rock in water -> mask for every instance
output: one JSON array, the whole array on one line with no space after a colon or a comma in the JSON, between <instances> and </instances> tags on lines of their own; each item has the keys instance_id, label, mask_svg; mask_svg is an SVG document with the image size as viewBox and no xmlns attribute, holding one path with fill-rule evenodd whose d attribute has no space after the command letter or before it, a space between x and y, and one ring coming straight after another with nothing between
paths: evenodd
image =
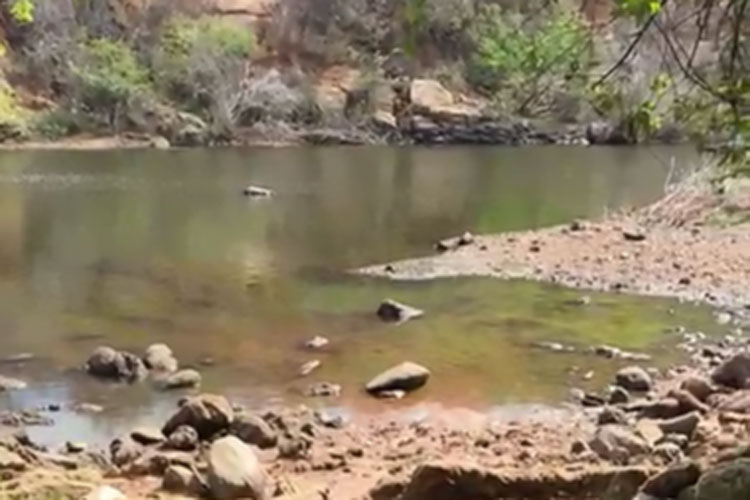
<instances>
[{"instance_id":1,"label":"rock in water","mask_svg":"<svg viewBox=\"0 0 750 500\"><path fill-rule=\"evenodd\" d=\"M631 366L622 369L617 372L615 379L615 384L629 391L640 391L645 392L651 390L652 382L650 375L642 368L638 366Z\"/></svg>"},{"instance_id":2,"label":"rock in water","mask_svg":"<svg viewBox=\"0 0 750 500\"><path fill-rule=\"evenodd\" d=\"M268 198L273 196L274 192L270 189L258 186L250 185L243 189L243 194L246 196L260 198Z\"/></svg>"},{"instance_id":3,"label":"rock in water","mask_svg":"<svg viewBox=\"0 0 750 500\"><path fill-rule=\"evenodd\" d=\"M187 425L195 429L203 440L220 431L228 429L234 418L234 411L225 397L209 394L202 394L194 397L187 398L176 412L165 424L162 430L164 435L169 436L180 426Z\"/></svg>"},{"instance_id":4,"label":"rock in water","mask_svg":"<svg viewBox=\"0 0 750 500\"><path fill-rule=\"evenodd\" d=\"M104 486L97 487L93 490L86 496L84 500L127 500L127 497L120 491L110 486Z\"/></svg>"},{"instance_id":5,"label":"rock in water","mask_svg":"<svg viewBox=\"0 0 750 500\"><path fill-rule=\"evenodd\" d=\"M200 373L193 369L183 369L168 376L163 382L163 387L166 389L178 389L191 388L199 386L201 382L201 377Z\"/></svg>"},{"instance_id":6,"label":"rock in water","mask_svg":"<svg viewBox=\"0 0 750 500\"><path fill-rule=\"evenodd\" d=\"M676 498L681 491L697 482L701 472L699 467L695 462L689 461L674 465L650 478L647 481L642 487L642 491L647 494L657 498Z\"/></svg>"},{"instance_id":7,"label":"rock in water","mask_svg":"<svg viewBox=\"0 0 750 500\"><path fill-rule=\"evenodd\" d=\"M743 353L739 353L727 360L714 370L711 377L715 383L737 389L741 389L746 387L748 378L750 378L750 355Z\"/></svg>"},{"instance_id":8,"label":"rock in water","mask_svg":"<svg viewBox=\"0 0 750 500\"><path fill-rule=\"evenodd\" d=\"M277 435L266 421L256 415L240 414L235 419L230 428L230 433L236 436L246 443L255 445L261 448L271 448L277 445Z\"/></svg>"},{"instance_id":9,"label":"rock in water","mask_svg":"<svg viewBox=\"0 0 750 500\"><path fill-rule=\"evenodd\" d=\"M307 349L316 350L321 349L329 344L329 340L327 338L320 336L316 336L306 341L304 345Z\"/></svg>"},{"instance_id":10,"label":"rock in water","mask_svg":"<svg viewBox=\"0 0 750 500\"><path fill-rule=\"evenodd\" d=\"M109 347L98 347L92 354L87 361L86 366L88 373L95 376L117 380L123 380L131 382L139 380L145 377L146 373L146 369L141 359L131 353L123 352L119 352Z\"/></svg>"},{"instance_id":11,"label":"rock in water","mask_svg":"<svg viewBox=\"0 0 750 500\"><path fill-rule=\"evenodd\" d=\"M701 476L696 485L695 490L694 500L747 500L750 489L750 459L746 458L741 458L728 463L719 465L706 472Z\"/></svg>"},{"instance_id":12,"label":"rock in water","mask_svg":"<svg viewBox=\"0 0 750 500\"><path fill-rule=\"evenodd\" d=\"M377 315L384 321L397 322L404 322L408 320L420 317L424 315L424 311L400 303L390 299L387 299L382 302L377 311Z\"/></svg>"},{"instance_id":13,"label":"rock in water","mask_svg":"<svg viewBox=\"0 0 750 500\"><path fill-rule=\"evenodd\" d=\"M366 386L366 390L371 394L376 394L386 391L402 390L403 391L411 391L421 387L426 383L430 375L430 371L426 368L413 362L407 361L391 368L372 379Z\"/></svg>"},{"instance_id":14,"label":"rock in water","mask_svg":"<svg viewBox=\"0 0 750 500\"><path fill-rule=\"evenodd\" d=\"M311 360L301 365L297 373L301 376L306 376L308 375L318 368L321 364L320 360L314 359L316 360Z\"/></svg>"},{"instance_id":15,"label":"rock in water","mask_svg":"<svg viewBox=\"0 0 750 500\"><path fill-rule=\"evenodd\" d=\"M208 458L208 484L212 497L217 500L224 500L246 498L261 500L266 498L266 486L267 478L252 448L234 436L227 436L214 441L210 448Z\"/></svg>"},{"instance_id":16,"label":"rock in water","mask_svg":"<svg viewBox=\"0 0 750 500\"><path fill-rule=\"evenodd\" d=\"M6 391L19 390L25 389L27 387L27 383L21 380L4 376L0 376L0 392Z\"/></svg>"},{"instance_id":17,"label":"rock in water","mask_svg":"<svg viewBox=\"0 0 750 500\"><path fill-rule=\"evenodd\" d=\"M154 371L164 373L172 373L177 371L178 367L178 363L171 350L166 344L153 344L146 349L144 356L144 362L147 368Z\"/></svg>"}]
</instances>

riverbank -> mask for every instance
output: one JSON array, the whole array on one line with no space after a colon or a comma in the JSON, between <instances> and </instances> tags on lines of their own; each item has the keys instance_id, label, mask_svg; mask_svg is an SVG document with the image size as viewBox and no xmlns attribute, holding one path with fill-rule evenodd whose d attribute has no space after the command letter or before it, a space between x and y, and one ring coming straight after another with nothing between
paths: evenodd
<instances>
[{"instance_id":1,"label":"riverbank","mask_svg":"<svg viewBox=\"0 0 750 500\"><path fill-rule=\"evenodd\" d=\"M714 187L704 171L651 206L635 211L617 214L594 221L575 221L570 224L536 230L473 237L464 244L457 239L441 243L443 251L437 255L364 268L361 273L399 280L415 280L462 276L490 276L506 279L527 279L554 283L574 288L670 297L740 310L750 303L750 295L746 286L750 273L750 237L745 219L750 210L750 188L744 180L727 181L724 186Z\"/></svg>"}]
</instances>

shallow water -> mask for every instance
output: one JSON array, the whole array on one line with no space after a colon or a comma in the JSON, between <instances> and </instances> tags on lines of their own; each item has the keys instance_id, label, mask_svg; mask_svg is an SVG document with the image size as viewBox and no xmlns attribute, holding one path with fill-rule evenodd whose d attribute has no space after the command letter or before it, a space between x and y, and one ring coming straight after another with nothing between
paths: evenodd
<instances>
[{"instance_id":1,"label":"shallow water","mask_svg":"<svg viewBox=\"0 0 750 500\"><path fill-rule=\"evenodd\" d=\"M253 406L302 401L312 405L341 405L352 411L372 412L421 404L485 409L496 405L558 401L571 386L600 387L616 366L583 354L554 354L530 346L539 340L557 341L583 348L598 342L657 353L662 363L674 359L674 338L662 332L675 324L711 330L710 311L670 301L594 293L586 308L569 304L581 293L534 283L480 279L456 279L419 283L394 283L347 275L348 268L428 253L436 239L465 231L492 232L543 226L650 202L662 193L666 176L699 161L689 148L387 148L383 147L101 152L0 152L0 354L32 352L37 359L23 364L0 364L0 373L31 381L28 390L0 395L0 408L20 409L47 403L96 402L107 408L100 416L84 417L67 412L52 415L62 426L32 431L43 440L105 439L137 422L158 422L181 394L156 392L147 384L131 387L101 384L76 370L95 346L105 344L140 352L151 342L168 342L183 364L201 367L204 389L224 393ZM434 376L426 388L397 403L371 400L359 388L378 371L409 358L430 367ZM372 311L388 296L427 310L426 318L397 326L381 324ZM344 385L341 401L305 401L304 388L320 379ZM239 193L249 183L271 187L278 195L268 200L248 200ZM319 334L331 339L330 349L312 354L300 348L305 339ZM295 375L301 362L320 358L322 367L304 380ZM595 376L588 382L580 377L591 369Z\"/></svg>"}]
</instances>

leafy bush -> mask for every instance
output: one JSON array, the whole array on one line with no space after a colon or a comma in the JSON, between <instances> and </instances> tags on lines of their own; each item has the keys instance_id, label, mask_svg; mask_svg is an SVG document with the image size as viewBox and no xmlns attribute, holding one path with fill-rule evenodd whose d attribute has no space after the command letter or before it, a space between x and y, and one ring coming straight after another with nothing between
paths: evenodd
<instances>
[{"instance_id":1,"label":"leafy bush","mask_svg":"<svg viewBox=\"0 0 750 500\"><path fill-rule=\"evenodd\" d=\"M473 37L476 49L468 67L467 79L474 85L488 91L498 93L502 99L518 104L517 112L528 113L545 105L544 100L549 91L570 87L585 80L590 63L588 55L590 34L576 14L559 9L553 9L536 20L522 19L509 15L496 5L484 6L473 29Z\"/></svg>"},{"instance_id":2,"label":"leafy bush","mask_svg":"<svg viewBox=\"0 0 750 500\"><path fill-rule=\"evenodd\" d=\"M246 74L246 60L255 50L256 44L254 32L225 20L208 17L194 19L178 16L169 21L164 28L152 61L158 83L176 100L195 110L208 110L207 116L221 128L230 129L234 126L242 109L245 93L243 84Z\"/></svg>"},{"instance_id":3,"label":"leafy bush","mask_svg":"<svg viewBox=\"0 0 750 500\"><path fill-rule=\"evenodd\" d=\"M87 41L82 48L80 62L74 65L74 73L78 79L83 102L90 107L116 107L126 103L130 98L150 91L150 82L148 69L140 63L132 49L122 42L101 38Z\"/></svg>"}]
</instances>

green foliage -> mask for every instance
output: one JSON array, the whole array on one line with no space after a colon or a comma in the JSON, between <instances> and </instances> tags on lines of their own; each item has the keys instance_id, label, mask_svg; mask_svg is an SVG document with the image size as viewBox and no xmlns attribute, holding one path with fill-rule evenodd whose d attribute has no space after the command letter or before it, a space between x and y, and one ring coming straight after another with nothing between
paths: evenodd
<instances>
[{"instance_id":1,"label":"green foliage","mask_svg":"<svg viewBox=\"0 0 750 500\"><path fill-rule=\"evenodd\" d=\"M589 63L587 50L590 40L589 32L576 14L559 9L553 9L536 24L524 24L522 20L514 19L496 5L490 5L483 9L474 28L474 38L476 51L470 66L469 80L476 85L492 91L509 90L512 101L523 103L543 98L542 94L556 86L564 87L576 79L585 78Z\"/></svg>"},{"instance_id":2,"label":"green foliage","mask_svg":"<svg viewBox=\"0 0 750 500\"><path fill-rule=\"evenodd\" d=\"M73 72L79 81L83 101L90 106L113 106L124 103L134 96L147 93L150 89L149 70L138 61L135 52L123 42L102 38L87 41L81 48L81 62L74 65Z\"/></svg>"},{"instance_id":3,"label":"green foliage","mask_svg":"<svg viewBox=\"0 0 750 500\"><path fill-rule=\"evenodd\" d=\"M617 0L616 2L618 13L621 15L629 16L635 18L637 22L641 23L651 17L660 13L662 9L662 2L658 0Z\"/></svg>"},{"instance_id":4,"label":"green foliage","mask_svg":"<svg viewBox=\"0 0 750 500\"><path fill-rule=\"evenodd\" d=\"M223 20L209 17L194 19L178 16L169 21L163 31L160 42L160 49L164 56L177 59L181 62L198 52L219 57L231 57L244 58L250 56L255 48L256 42L252 31Z\"/></svg>"},{"instance_id":5,"label":"green foliage","mask_svg":"<svg viewBox=\"0 0 750 500\"><path fill-rule=\"evenodd\" d=\"M405 0L402 16L405 35L404 46L404 50L407 55L414 56L416 52L419 35L425 29L428 20L427 11L427 6L428 0Z\"/></svg>"},{"instance_id":6,"label":"green foliage","mask_svg":"<svg viewBox=\"0 0 750 500\"><path fill-rule=\"evenodd\" d=\"M33 22L35 6L32 0L14 0L11 5L9 10L11 15L15 21L21 24L27 24Z\"/></svg>"}]
</instances>

